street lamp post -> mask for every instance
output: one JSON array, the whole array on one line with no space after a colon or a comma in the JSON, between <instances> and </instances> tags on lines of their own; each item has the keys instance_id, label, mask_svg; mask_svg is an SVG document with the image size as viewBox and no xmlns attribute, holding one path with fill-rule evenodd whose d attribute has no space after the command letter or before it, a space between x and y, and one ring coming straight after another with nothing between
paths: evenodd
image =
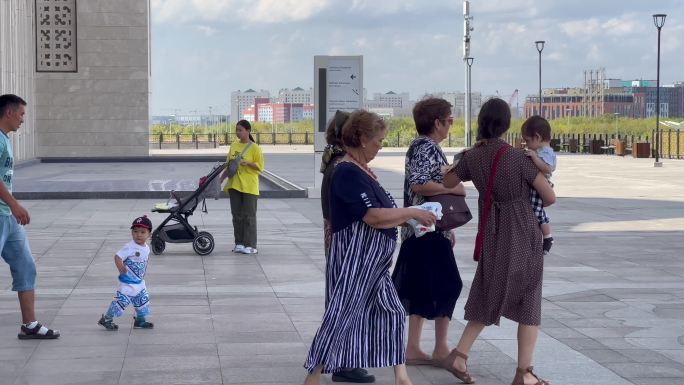
<instances>
[{"instance_id":1,"label":"street lamp post","mask_svg":"<svg viewBox=\"0 0 684 385\"><path fill-rule=\"evenodd\" d=\"M614 114L615 118L615 125L616 139L620 139L619 135L618 122L618 118L620 114L619 112L615 112Z\"/></svg>"},{"instance_id":2,"label":"street lamp post","mask_svg":"<svg viewBox=\"0 0 684 385\"><path fill-rule=\"evenodd\" d=\"M212 126L212 115L213 117L212 110L212 106L210 106L208 107L209 111L209 115L206 122L207 122L205 125L207 133L207 134L211 134Z\"/></svg>"},{"instance_id":3,"label":"street lamp post","mask_svg":"<svg viewBox=\"0 0 684 385\"><path fill-rule=\"evenodd\" d=\"M472 66L474 59L473 57L466 57L465 61L468 67L467 91L466 110L466 124L467 128L466 137L466 147L472 146L472 135L471 131L472 123L472 101L471 94L472 96L471 72Z\"/></svg>"},{"instance_id":4,"label":"street lamp post","mask_svg":"<svg viewBox=\"0 0 684 385\"><path fill-rule=\"evenodd\" d=\"M541 76L542 72L541 67L541 54L544 48L545 41L536 41L535 44L539 54L539 107L538 114L539 116L543 116L542 111L542 93Z\"/></svg>"},{"instance_id":5,"label":"street lamp post","mask_svg":"<svg viewBox=\"0 0 684 385\"><path fill-rule=\"evenodd\" d=\"M659 90L660 68L660 41L661 29L665 22L666 14L654 14L653 17L654 23L658 31L657 59L657 63L656 106L656 127L655 131L656 151L656 159L654 165L656 167L662 167L662 163L660 161L660 132L659 121L660 113Z\"/></svg>"}]
</instances>

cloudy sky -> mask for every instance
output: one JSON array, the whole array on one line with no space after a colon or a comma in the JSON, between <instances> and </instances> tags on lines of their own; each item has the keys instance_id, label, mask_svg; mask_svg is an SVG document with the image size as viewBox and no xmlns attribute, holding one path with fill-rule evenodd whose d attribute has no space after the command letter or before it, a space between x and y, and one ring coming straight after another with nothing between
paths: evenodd
<instances>
[{"instance_id":1,"label":"cloudy sky","mask_svg":"<svg viewBox=\"0 0 684 385\"><path fill-rule=\"evenodd\" d=\"M364 85L370 98L374 92L409 92L412 100L435 91L463 91L465 87L462 53L463 25L462 0L152 0L152 76L151 113L155 115L178 113L207 113L211 105L213 113L228 113L231 90L268 89L274 94L281 88L313 87L313 55L364 55ZM521 107L525 96L538 90L538 55L533 42L541 39L547 42L542 54L543 88L582 85L585 70L604 67L608 78L637 79L656 79L657 32L651 14L662 13L668 14L661 36L661 85L684 80L684 0L471 0L471 13L474 17L471 55L475 58L472 75L473 89L490 96L497 93L506 99L518 88Z\"/></svg>"}]
</instances>

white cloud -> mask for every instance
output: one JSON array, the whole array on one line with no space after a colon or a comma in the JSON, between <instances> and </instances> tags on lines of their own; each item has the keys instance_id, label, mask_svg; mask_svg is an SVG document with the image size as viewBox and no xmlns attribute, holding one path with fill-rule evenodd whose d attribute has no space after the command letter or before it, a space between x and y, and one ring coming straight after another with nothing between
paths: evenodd
<instances>
[{"instance_id":1,"label":"white cloud","mask_svg":"<svg viewBox=\"0 0 684 385\"><path fill-rule=\"evenodd\" d=\"M513 22L505 24L505 30L510 33L515 34L519 34L527 32L527 28L526 25L518 23Z\"/></svg>"},{"instance_id":2,"label":"white cloud","mask_svg":"<svg viewBox=\"0 0 684 385\"><path fill-rule=\"evenodd\" d=\"M246 0L152 0L151 4L153 20L158 23L198 21L223 21L233 23L251 24L256 23L280 23L306 20L326 8L330 2L326 0L258 0L254 1Z\"/></svg>"},{"instance_id":3,"label":"white cloud","mask_svg":"<svg viewBox=\"0 0 684 385\"><path fill-rule=\"evenodd\" d=\"M421 6L426 5L422 2L409 0L400 1L394 0L353 0L350 8L352 11L356 11L374 14L392 14L402 12L412 11Z\"/></svg>"},{"instance_id":4,"label":"white cloud","mask_svg":"<svg viewBox=\"0 0 684 385\"><path fill-rule=\"evenodd\" d=\"M168 21L172 21L180 18L184 14L188 7L189 1L187 0L151 0L151 11L153 19L161 22Z\"/></svg>"},{"instance_id":5,"label":"white cloud","mask_svg":"<svg viewBox=\"0 0 684 385\"><path fill-rule=\"evenodd\" d=\"M249 10L242 10L244 16L250 15L256 20L267 23L271 23L295 21L300 21L305 20L316 14L327 6L327 2L320 0L260 0Z\"/></svg>"},{"instance_id":6,"label":"white cloud","mask_svg":"<svg viewBox=\"0 0 684 385\"><path fill-rule=\"evenodd\" d=\"M218 30L209 26L201 25L197 26L196 25L196 29L203 33L208 37L212 37L214 35L218 32Z\"/></svg>"},{"instance_id":7,"label":"white cloud","mask_svg":"<svg viewBox=\"0 0 684 385\"><path fill-rule=\"evenodd\" d=\"M661 30L661 53L668 54L675 54L675 58L681 63L683 60L682 46L684 33L684 25L680 25L664 26ZM656 42L657 36L657 32L653 31L653 41ZM654 26L653 29L657 31ZM653 44L657 46L657 43Z\"/></svg>"},{"instance_id":8,"label":"white cloud","mask_svg":"<svg viewBox=\"0 0 684 385\"><path fill-rule=\"evenodd\" d=\"M350 55L350 53L348 49L344 47L340 46L334 46L329 48L328 55L334 56L338 55L341 56L346 55Z\"/></svg>"},{"instance_id":9,"label":"white cloud","mask_svg":"<svg viewBox=\"0 0 684 385\"><path fill-rule=\"evenodd\" d=\"M355 39L354 44L355 47L360 48L367 48L370 46L369 42L367 38L361 37L363 38L359 38Z\"/></svg>"},{"instance_id":10,"label":"white cloud","mask_svg":"<svg viewBox=\"0 0 684 385\"><path fill-rule=\"evenodd\" d=\"M464 65L462 59L462 1L444 0L251 0L151 0L153 25L154 109L178 107L178 99L187 99L199 107L224 103L227 91L247 88L276 90L283 87L312 87L312 55L364 55L364 84L370 95L376 92L409 92L414 99L427 92L464 90ZM472 78L474 89L490 96L498 89L503 96L519 89L521 106L526 95L536 93L538 78L538 54L533 41L545 40L547 44L542 54L544 87L579 86L583 80L583 70L605 67L607 77L654 79L657 31L650 15L661 10L669 15L662 32L661 61L661 81L668 84L682 79L681 63L684 57L684 6L681 0L668 0L664 10L642 0L596 0L590 9L582 2L562 0L471 0L471 10L475 18L471 54L475 59ZM193 60L178 60L178 52L191 56Z\"/></svg>"},{"instance_id":11,"label":"white cloud","mask_svg":"<svg viewBox=\"0 0 684 385\"><path fill-rule=\"evenodd\" d=\"M563 23L560 24L561 30L568 36L575 39L580 38L589 38L597 34L601 27L600 20L593 18L585 20L575 20Z\"/></svg>"},{"instance_id":12,"label":"white cloud","mask_svg":"<svg viewBox=\"0 0 684 385\"><path fill-rule=\"evenodd\" d=\"M624 15L618 18L612 18L608 20L601 25L603 32L609 35L621 37L637 34L645 32L645 25L642 20L638 19L633 15Z\"/></svg>"},{"instance_id":13,"label":"white cloud","mask_svg":"<svg viewBox=\"0 0 684 385\"><path fill-rule=\"evenodd\" d=\"M601 47L597 44L595 43L590 45L590 48L588 53L587 54L587 58L589 62L597 63L601 63L603 60L603 56Z\"/></svg>"}]
</instances>

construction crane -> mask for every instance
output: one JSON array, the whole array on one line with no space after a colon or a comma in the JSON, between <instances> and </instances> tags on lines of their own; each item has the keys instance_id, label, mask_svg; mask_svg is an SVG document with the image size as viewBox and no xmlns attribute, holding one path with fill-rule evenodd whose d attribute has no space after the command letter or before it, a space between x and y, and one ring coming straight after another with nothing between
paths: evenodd
<instances>
[{"instance_id":1,"label":"construction crane","mask_svg":"<svg viewBox=\"0 0 684 385\"><path fill-rule=\"evenodd\" d=\"M511 107L514 99L516 100L516 106L517 108L517 104L518 100L517 101L518 93L518 89L515 89L513 93L510 97L508 101L508 103Z\"/></svg>"},{"instance_id":2,"label":"construction crane","mask_svg":"<svg viewBox=\"0 0 684 385\"><path fill-rule=\"evenodd\" d=\"M513 118L518 117L519 112L518 105L518 89L515 89L513 93L510 96L507 101L512 113L513 114L511 114ZM495 90L496 94L497 97L501 97L501 96L498 90ZM513 102L514 98L516 103L515 106L515 110L513 107Z\"/></svg>"},{"instance_id":3,"label":"construction crane","mask_svg":"<svg viewBox=\"0 0 684 385\"><path fill-rule=\"evenodd\" d=\"M511 114L513 118L514 118L518 117L519 113L518 98L518 89L515 89L508 100L509 107L510 107L513 113ZM513 110L513 101L515 98L515 110Z\"/></svg>"}]
</instances>

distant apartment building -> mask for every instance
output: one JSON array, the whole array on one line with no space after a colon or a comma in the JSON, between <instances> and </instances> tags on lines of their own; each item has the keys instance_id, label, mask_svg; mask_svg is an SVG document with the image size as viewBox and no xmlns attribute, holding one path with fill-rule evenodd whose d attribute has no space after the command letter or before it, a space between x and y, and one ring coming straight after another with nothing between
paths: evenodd
<instances>
[{"instance_id":1,"label":"distant apartment building","mask_svg":"<svg viewBox=\"0 0 684 385\"><path fill-rule=\"evenodd\" d=\"M150 121L150 125L166 125L195 126L205 126L226 123L228 115L219 115L213 114L211 115L163 115L151 116Z\"/></svg>"},{"instance_id":2,"label":"distant apartment building","mask_svg":"<svg viewBox=\"0 0 684 385\"><path fill-rule=\"evenodd\" d=\"M684 83L680 82L672 84L666 85L661 85L660 90L660 117L675 117L680 118L684 117ZM631 92L639 102L638 106L640 115L644 117L656 117L656 101L657 97L656 92L657 88L653 86L636 83L640 81L634 81L629 89L630 94Z\"/></svg>"},{"instance_id":3,"label":"distant apartment building","mask_svg":"<svg viewBox=\"0 0 684 385\"><path fill-rule=\"evenodd\" d=\"M462 92L436 92L431 94L427 94L422 98L431 97L443 98L452 104L452 116L457 117L465 117L466 106L465 108L467 94ZM471 108L472 116L476 116L479 112L482 102L482 96L481 92L471 92L470 96L471 102ZM516 106L510 106L513 108Z\"/></svg>"},{"instance_id":4,"label":"distant apartment building","mask_svg":"<svg viewBox=\"0 0 684 385\"><path fill-rule=\"evenodd\" d=\"M297 103L305 105L313 105L314 98L313 93L313 88L309 88L307 91L299 87L297 87L291 90L289 89L281 89L278 94L277 103L283 104L292 103Z\"/></svg>"},{"instance_id":5,"label":"distant apartment building","mask_svg":"<svg viewBox=\"0 0 684 385\"><path fill-rule=\"evenodd\" d=\"M260 98L264 98L270 100L270 91L264 90L256 91L252 89L249 89L243 92L239 90L231 92L231 122L234 123L244 118L244 110L255 104L255 99Z\"/></svg>"},{"instance_id":6,"label":"distant apartment building","mask_svg":"<svg viewBox=\"0 0 684 385\"><path fill-rule=\"evenodd\" d=\"M655 117L657 93L656 81L650 80L634 80L606 79L603 68L596 71L585 71L585 82L584 87L552 89L543 89L542 94L542 108L539 112L539 95L527 95L524 108L525 117L540 115L548 119L571 117L593 117L611 114L634 118L646 118ZM684 83L679 82L673 84L660 86L660 117L684 117Z\"/></svg>"},{"instance_id":7,"label":"distant apartment building","mask_svg":"<svg viewBox=\"0 0 684 385\"><path fill-rule=\"evenodd\" d=\"M250 116L249 113L252 112L254 117L254 121L273 123L285 123L303 120L304 118L304 105L300 103L289 103L285 104L281 103L261 103L256 106L252 106L244 110L244 116Z\"/></svg>"},{"instance_id":8,"label":"distant apartment building","mask_svg":"<svg viewBox=\"0 0 684 385\"><path fill-rule=\"evenodd\" d=\"M371 102L378 105L375 107L394 108L404 108L409 107L410 103L409 97L409 93L405 92L398 94L392 91L385 93L374 93L373 100L368 102Z\"/></svg>"},{"instance_id":9,"label":"distant apartment building","mask_svg":"<svg viewBox=\"0 0 684 385\"><path fill-rule=\"evenodd\" d=\"M304 120L313 120L314 118L314 105L306 105L306 103L303 107L302 118Z\"/></svg>"},{"instance_id":10,"label":"distant apartment building","mask_svg":"<svg viewBox=\"0 0 684 385\"><path fill-rule=\"evenodd\" d=\"M364 104L364 108L368 110L388 117L403 116L412 116L412 109L415 103L409 100L409 93L405 92L398 94L392 91L385 93L375 93L372 100L365 100Z\"/></svg>"},{"instance_id":11,"label":"distant apartment building","mask_svg":"<svg viewBox=\"0 0 684 385\"><path fill-rule=\"evenodd\" d=\"M254 122L257 121L256 116L256 110L254 106L249 106L251 107L247 107L243 112L243 116L242 119L244 119L250 122Z\"/></svg>"},{"instance_id":12,"label":"distant apartment building","mask_svg":"<svg viewBox=\"0 0 684 385\"><path fill-rule=\"evenodd\" d=\"M594 100L583 94L581 89L565 88L563 89L545 89L542 93L542 111L541 115L547 119L556 119L560 118L585 116L589 117L615 113L629 117L636 117L635 100L634 95L619 93L606 93L600 99ZM524 108L524 115L526 118L530 116L539 114L539 96L527 96Z\"/></svg>"},{"instance_id":13,"label":"distant apartment building","mask_svg":"<svg viewBox=\"0 0 684 385\"><path fill-rule=\"evenodd\" d=\"M264 121L260 116L260 107L264 105L268 105L272 102L270 98L259 97L254 99L254 104L253 104L249 107L254 109L254 115L252 120L250 120L245 117L244 119L257 122L260 121Z\"/></svg>"}]
</instances>

